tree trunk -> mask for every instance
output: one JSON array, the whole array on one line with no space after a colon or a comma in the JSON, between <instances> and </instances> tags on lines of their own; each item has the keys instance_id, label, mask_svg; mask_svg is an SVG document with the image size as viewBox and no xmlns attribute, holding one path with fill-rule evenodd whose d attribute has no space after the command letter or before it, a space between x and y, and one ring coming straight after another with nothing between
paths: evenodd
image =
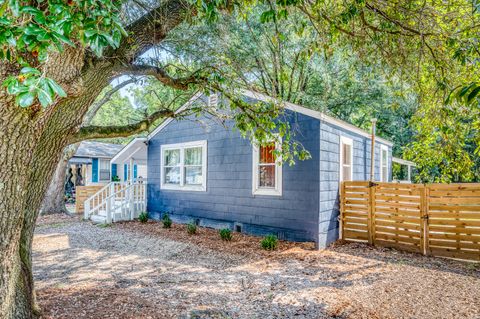
<instances>
[{"instance_id":1,"label":"tree trunk","mask_svg":"<svg viewBox=\"0 0 480 319\"><path fill-rule=\"evenodd\" d=\"M53 104L44 109L37 103L27 108L21 108L15 104L15 97L7 95L4 89L0 90L0 319L34 318L39 314L35 304L31 254L33 234L37 217L48 187L65 147L84 138L79 132L86 113L100 92L114 76L120 75L123 67L132 63L134 59L164 39L168 32L180 23L187 17L195 14L189 3L183 0L168 0L135 22L128 26L129 36L123 39L118 50L109 50L110 58L98 59L85 52L84 48L65 46L63 51L50 53L47 61L41 67L43 74L59 83L69 95L65 98L57 98ZM157 112L156 116L124 128L118 128L112 135L124 136L142 129L159 119L162 114ZM20 65L0 61L0 84L9 76L18 76ZM157 74L157 79L173 87L184 80L174 82L161 69Z\"/></svg>"},{"instance_id":2,"label":"tree trunk","mask_svg":"<svg viewBox=\"0 0 480 319\"><path fill-rule=\"evenodd\" d=\"M65 147L70 144L72 136L79 130L84 115L101 89L106 86L112 69L99 67L84 75L85 93L61 101L44 111L32 108L22 109L15 105L14 98L0 91L0 168L0 228L0 319L34 318L39 314L36 306L33 281L31 251L35 222L49 184ZM40 116L48 117L47 121Z\"/></svg>"},{"instance_id":3,"label":"tree trunk","mask_svg":"<svg viewBox=\"0 0 480 319\"><path fill-rule=\"evenodd\" d=\"M56 214L69 213L66 207L65 202L65 185L66 173L68 165L69 160L75 153L78 148L79 144L75 144L69 146L64 149L63 155L58 164L54 173L48 189L44 198L40 212L42 215L51 214Z\"/></svg>"}]
</instances>

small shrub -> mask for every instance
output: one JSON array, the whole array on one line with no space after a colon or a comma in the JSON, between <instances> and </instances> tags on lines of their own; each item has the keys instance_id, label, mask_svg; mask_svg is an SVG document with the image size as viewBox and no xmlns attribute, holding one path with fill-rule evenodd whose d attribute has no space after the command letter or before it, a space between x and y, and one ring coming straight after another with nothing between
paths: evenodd
<instances>
[{"instance_id":1,"label":"small shrub","mask_svg":"<svg viewBox=\"0 0 480 319\"><path fill-rule=\"evenodd\" d=\"M277 248L278 244L278 240L276 236L271 234L264 237L261 242L261 247L266 250L274 250Z\"/></svg>"},{"instance_id":2,"label":"small shrub","mask_svg":"<svg viewBox=\"0 0 480 319\"><path fill-rule=\"evenodd\" d=\"M165 213L162 218L163 226L165 228L171 228L172 222L171 218L169 217L168 213Z\"/></svg>"},{"instance_id":3,"label":"small shrub","mask_svg":"<svg viewBox=\"0 0 480 319\"><path fill-rule=\"evenodd\" d=\"M146 212L142 212L140 213L138 218L141 223L146 223L148 220L148 213Z\"/></svg>"},{"instance_id":4,"label":"small shrub","mask_svg":"<svg viewBox=\"0 0 480 319\"><path fill-rule=\"evenodd\" d=\"M225 241L231 241L232 239L232 233L230 229L220 229L219 232L221 239Z\"/></svg>"},{"instance_id":5,"label":"small shrub","mask_svg":"<svg viewBox=\"0 0 480 319\"><path fill-rule=\"evenodd\" d=\"M196 233L197 232L197 228L196 224L192 222L192 223L187 224L187 230L188 234L192 235Z\"/></svg>"}]
</instances>

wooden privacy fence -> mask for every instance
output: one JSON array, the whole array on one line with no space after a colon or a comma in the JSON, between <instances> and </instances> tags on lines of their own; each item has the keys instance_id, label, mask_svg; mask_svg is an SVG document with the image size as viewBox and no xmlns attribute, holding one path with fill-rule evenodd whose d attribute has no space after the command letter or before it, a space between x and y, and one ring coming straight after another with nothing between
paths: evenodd
<instances>
[{"instance_id":1,"label":"wooden privacy fence","mask_svg":"<svg viewBox=\"0 0 480 319\"><path fill-rule=\"evenodd\" d=\"M364 181L350 181L342 183L340 193L341 227L341 235L343 240L366 242L375 245L391 247L427 255L447 257L480 261L480 184L413 184L391 183L372 183Z\"/></svg>"}]
</instances>

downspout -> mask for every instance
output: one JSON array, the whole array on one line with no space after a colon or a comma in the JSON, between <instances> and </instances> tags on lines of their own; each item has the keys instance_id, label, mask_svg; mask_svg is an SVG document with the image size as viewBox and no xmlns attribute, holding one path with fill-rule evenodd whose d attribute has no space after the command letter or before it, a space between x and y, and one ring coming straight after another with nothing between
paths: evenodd
<instances>
[{"instance_id":1,"label":"downspout","mask_svg":"<svg viewBox=\"0 0 480 319\"><path fill-rule=\"evenodd\" d=\"M370 173L370 181L373 182L374 182L375 178L375 153L374 155L375 147L375 143L376 127L376 123L377 119L376 118L372 118L371 120L372 124L371 141L371 154Z\"/></svg>"}]
</instances>

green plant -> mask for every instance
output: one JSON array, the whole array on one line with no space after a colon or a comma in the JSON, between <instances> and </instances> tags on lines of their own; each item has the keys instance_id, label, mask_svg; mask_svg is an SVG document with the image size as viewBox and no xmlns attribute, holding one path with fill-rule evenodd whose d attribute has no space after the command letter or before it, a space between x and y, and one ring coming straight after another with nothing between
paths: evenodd
<instances>
[{"instance_id":1,"label":"green plant","mask_svg":"<svg viewBox=\"0 0 480 319\"><path fill-rule=\"evenodd\" d=\"M171 218L170 218L168 213L165 213L162 218L163 226L165 228L171 228L172 222Z\"/></svg>"},{"instance_id":2,"label":"green plant","mask_svg":"<svg viewBox=\"0 0 480 319\"><path fill-rule=\"evenodd\" d=\"M197 227L195 223L191 222L192 223L187 224L187 230L188 234L192 235L196 233L197 231Z\"/></svg>"},{"instance_id":3,"label":"green plant","mask_svg":"<svg viewBox=\"0 0 480 319\"><path fill-rule=\"evenodd\" d=\"M138 218L141 223L146 223L148 220L148 213L146 212L142 212L140 213Z\"/></svg>"},{"instance_id":4,"label":"green plant","mask_svg":"<svg viewBox=\"0 0 480 319\"><path fill-rule=\"evenodd\" d=\"M119 177L116 175L112 177L112 182L120 182L121 181Z\"/></svg>"},{"instance_id":5,"label":"green plant","mask_svg":"<svg viewBox=\"0 0 480 319\"><path fill-rule=\"evenodd\" d=\"M266 250L274 250L277 248L278 244L278 240L276 236L271 234L264 237L261 242L261 247Z\"/></svg>"},{"instance_id":6,"label":"green plant","mask_svg":"<svg viewBox=\"0 0 480 319\"><path fill-rule=\"evenodd\" d=\"M232 239L232 233L230 229L221 229L220 231L219 229L219 234L222 240L227 241L231 241Z\"/></svg>"}]
</instances>

